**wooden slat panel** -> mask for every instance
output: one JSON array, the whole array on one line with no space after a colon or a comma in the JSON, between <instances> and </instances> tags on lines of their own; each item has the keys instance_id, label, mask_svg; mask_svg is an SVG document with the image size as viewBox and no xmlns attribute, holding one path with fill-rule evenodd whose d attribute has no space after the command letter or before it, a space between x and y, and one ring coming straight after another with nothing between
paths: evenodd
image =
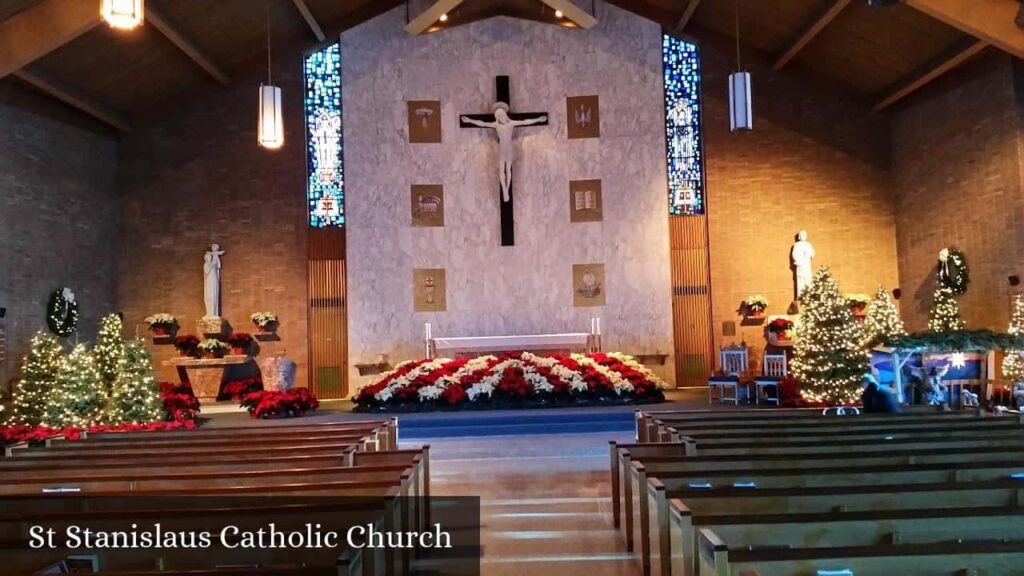
<instances>
[{"instance_id":1,"label":"wooden slat panel","mask_svg":"<svg viewBox=\"0 0 1024 576\"><path fill-rule=\"evenodd\" d=\"M310 375L313 388L318 397L325 399L346 397L348 393L347 376L347 279L345 255L345 234L343 228L310 229L308 247L308 281L309 353Z\"/></svg>"},{"instance_id":2,"label":"wooden slat panel","mask_svg":"<svg viewBox=\"0 0 1024 576\"><path fill-rule=\"evenodd\" d=\"M670 245L670 266L672 291L673 328L677 386L701 386L706 384L707 378L714 365L711 322L710 277L707 244L707 221L705 216L669 217Z\"/></svg>"}]
</instances>

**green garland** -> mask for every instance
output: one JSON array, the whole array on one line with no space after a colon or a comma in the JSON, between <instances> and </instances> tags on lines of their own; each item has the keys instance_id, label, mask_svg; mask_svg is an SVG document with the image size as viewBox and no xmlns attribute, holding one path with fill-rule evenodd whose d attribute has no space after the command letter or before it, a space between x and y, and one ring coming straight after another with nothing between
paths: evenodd
<instances>
[{"instance_id":1,"label":"green garland","mask_svg":"<svg viewBox=\"0 0 1024 576\"><path fill-rule=\"evenodd\" d=\"M940 285L950 289L957 295L963 295L967 290L969 279L969 271L964 254L957 248L950 247L945 249L948 254L947 259L948 277L944 277L942 273L942 262L941 257L938 263L936 269L937 278Z\"/></svg>"},{"instance_id":2,"label":"green garland","mask_svg":"<svg viewBox=\"0 0 1024 576\"><path fill-rule=\"evenodd\" d=\"M78 322L78 303L75 301L68 301L63 295L63 289L58 289L53 292L50 297L47 310L47 322L51 332L59 336L64 337L70 336L77 330Z\"/></svg>"},{"instance_id":3,"label":"green garland","mask_svg":"<svg viewBox=\"0 0 1024 576\"><path fill-rule=\"evenodd\" d=\"M1015 350L1024 349L1024 336L1012 334L998 333L986 330L963 331L944 332L923 332L886 339L885 346L901 349L909 349L926 350L938 353L947 352L982 352L992 350Z\"/></svg>"}]
</instances>

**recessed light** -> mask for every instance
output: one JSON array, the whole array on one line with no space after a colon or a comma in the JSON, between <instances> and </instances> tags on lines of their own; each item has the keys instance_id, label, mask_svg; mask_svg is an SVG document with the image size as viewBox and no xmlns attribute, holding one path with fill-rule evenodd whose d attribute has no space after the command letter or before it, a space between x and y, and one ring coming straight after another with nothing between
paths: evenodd
<instances>
[{"instance_id":1,"label":"recessed light","mask_svg":"<svg viewBox=\"0 0 1024 576\"><path fill-rule=\"evenodd\" d=\"M555 17L558 18L563 18L564 15L562 11L560 10L556 10L555 13Z\"/></svg>"},{"instance_id":2,"label":"recessed light","mask_svg":"<svg viewBox=\"0 0 1024 576\"><path fill-rule=\"evenodd\" d=\"M445 13L440 16L439 21L443 23L448 21L448 15Z\"/></svg>"}]
</instances>

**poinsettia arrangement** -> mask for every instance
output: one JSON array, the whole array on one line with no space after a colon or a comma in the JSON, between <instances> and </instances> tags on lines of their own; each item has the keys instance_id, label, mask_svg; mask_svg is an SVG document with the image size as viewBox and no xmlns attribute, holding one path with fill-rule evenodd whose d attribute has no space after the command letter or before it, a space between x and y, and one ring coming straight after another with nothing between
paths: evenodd
<instances>
[{"instance_id":1,"label":"poinsettia arrangement","mask_svg":"<svg viewBox=\"0 0 1024 576\"><path fill-rule=\"evenodd\" d=\"M211 357L221 357L230 351L230 347L223 341L213 338L206 338L199 342L197 348L204 356Z\"/></svg>"},{"instance_id":2,"label":"poinsettia arrangement","mask_svg":"<svg viewBox=\"0 0 1024 576\"><path fill-rule=\"evenodd\" d=\"M243 397L240 405L248 410L250 417L263 419L301 417L319 408L319 400L306 388L295 388L287 391L261 391L248 394Z\"/></svg>"},{"instance_id":3,"label":"poinsettia arrangement","mask_svg":"<svg viewBox=\"0 0 1024 576\"><path fill-rule=\"evenodd\" d=\"M786 318L777 318L766 325L766 331L775 334L784 334L790 331L795 327L792 321Z\"/></svg>"},{"instance_id":4,"label":"poinsettia arrangement","mask_svg":"<svg viewBox=\"0 0 1024 576\"><path fill-rule=\"evenodd\" d=\"M200 343L200 339L194 335L189 334L189 335L178 336L175 340L174 347L182 356L198 356L198 347Z\"/></svg>"},{"instance_id":5,"label":"poinsettia arrangement","mask_svg":"<svg viewBox=\"0 0 1024 576\"><path fill-rule=\"evenodd\" d=\"M277 315L272 312L266 311L264 312L256 312L251 314L250 318L254 325L263 330L271 330L276 327L279 321Z\"/></svg>"},{"instance_id":6,"label":"poinsettia arrangement","mask_svg":"<svg viewBox=\"0 0 1024 576\"><path fill-rule=\"evenodd\" d=\"M164 382L160 384L162 402L165 414L165 421L170 422L182 423L193 427L201 409L200 402L195 396L191 386Z\"/></svg>"},{"instance_id":7,"label":"poinsettia arrangement","mask_svg":"<svg viewBox=\"0 0 1024 576\"><path fill-rule=\"evenodd\" d=\"M245 353L252 343L252 337L249 333L241 332L232 332L227 338L227 344L237 352Z\"/></svg>"},{"instance_id":8,"label":"poinsettia arrangement","mask_svg":"<svg viewBox=\"0 0 1024 576\"><path fill-rule=\"evenodd\" d=\"M196 423L192 421L176 422L157 422L138 424L133 423L113 425L94 425L84 428L71 427L65 428L52 428L44 426L15 425L5 426L0 426L0 445L10 445L36 441L43 441L49 438L62 437L68 440L74 441L81 440L83 431L89 433L116 432L133 432L184 429L190 430L196 428Z\"/></svg>"},{"instance_id":9,"label":"poinsettia arrangement","mask_svg":"<svg viewBox=\"0 0 1024 576\"><path fill-rule=\"evenodd\" d=\"M495 356L491 355L474 358L443 359L428 359L402 363L376 383L361 390L353 399L357 410L376 411L461 407L465 405L511 407L530 405L542 406L575 403L659 402L663 400L665 383L631 356L615 353L580 354L540 356L527 352Z\"/></svg>"},{"instance_id":10,"label":"poinsettia arrangement","mask_svg":"<svg viewBox=\"0 0 1024 576\"><path fill-rule=\"evenodd\" d=\"M865 308L872 298L869 295L860 293L854 293L852 294L848 294L844 297L851 308Z\"/></svg>"},{"instance_id":11,"label":"poinsettia arrangement","mask_svg":"<svg viewBox=\"0 0 1024 576\"><path fill-rule=\"evenodd\" d=\"M744 309L749 313L762 313L768 309L768 299L763 295L759 294L755 294L747 297L742 304Z\"/></svg>"},{"instance_id":12,"label":"poinsettia arrangement","mask_svg":"<svg viewBox=\"0 0 1024 576\"><path fill-rule=\"evenodd\" d=\"M147 322L151 331L165 333L173 331L178 325L176 318L172 314L166 313L158 313L145 318L145 322Z\"/></svg>"},{"instance_id":13,"label":"poinsettia arrangement","mask_svg":"<svg viewBox=\"0 0 1024 576\"><path fill-rule=\"evenodd\" d=\"M263 388L263 384L260 378L248 378L228 382L223 385L218 400L239 400L244 396L252 393L261 391Z\"/></svg>"}]
</instances>

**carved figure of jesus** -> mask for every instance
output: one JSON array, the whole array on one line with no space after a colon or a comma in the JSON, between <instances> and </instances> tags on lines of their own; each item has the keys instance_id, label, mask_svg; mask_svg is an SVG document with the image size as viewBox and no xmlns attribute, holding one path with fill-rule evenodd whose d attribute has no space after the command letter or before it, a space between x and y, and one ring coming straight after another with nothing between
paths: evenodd
<instances>
[{"instance_id":1,"label":"carved figure of jesus","mask_svg":"<svg viewBox=\"0 0 1024 576\"><path fill-rule=\"evenodd\" d=\"M205 318L220 318L220 271L222 266L220 257L226 253L220 250L219 244L212 244L210 250L205 253L204 260L204 300L206 312Z\"/></svg>"},{"instance_id":2,"label":"carved figure of jesus","mask_svg":"<svg viewBox=\"0 0 1024 576\"><path fill-rule=\"evenodd\" d=\"M491 107L495 118L495 122L483 122L464 115L460 117L463 122L482 128L490 128L495 130L499 143L499 179L503 201L508 202L510 198L509 193L512 176L512 168L515 158L515 153L513 145L513 139L514 129L519 126L526 126L541 123L547 120L546 114L533 119L521 120L513 120L508 116L509 106L503 102L498 102Z\"/></svg>"},{"instance_id":3,"label":"carved figure of jesus","mask_svg":"<svg viewBox=\"0 0 1024 576\"><path fill-rule=\"evenodd\" d=\"M807 231L801 230L797 235L797 240L793 245L791 251L791 264L793 268L795 277L795 290L796 298L799 299L803 292L811 282L813 278L813 274L811 262L815 256L815 252L813 247L807 239Z\"/></svg>"}]
</instances>

